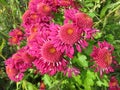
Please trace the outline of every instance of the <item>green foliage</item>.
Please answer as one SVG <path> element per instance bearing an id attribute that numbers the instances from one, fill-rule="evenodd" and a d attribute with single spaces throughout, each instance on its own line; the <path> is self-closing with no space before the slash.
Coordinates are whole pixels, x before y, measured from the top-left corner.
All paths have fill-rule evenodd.
<path id="1" fill-rule="evenodd" d="M 87 57 L 86 56 L 79 53 L 78 52 L 77 56 L 74 57 L 72 61 L 74 63 L 81 67 L 88 67 L 88 62 L 86 61 Z"/>

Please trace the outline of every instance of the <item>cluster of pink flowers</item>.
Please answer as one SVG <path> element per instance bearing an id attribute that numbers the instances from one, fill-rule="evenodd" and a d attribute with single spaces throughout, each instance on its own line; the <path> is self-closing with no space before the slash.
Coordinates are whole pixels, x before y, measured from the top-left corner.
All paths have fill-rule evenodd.
<path id="1" fill-rule="evenodd" d="M 45 74 L 54 75 L 58 72 L 62 72 L 69 77 L 73 75 L 78 75 L 80 72 L 80 70 L 70 64 L 70 59 L 71 61 L 75 54 L 75 51 L 80 52 L 88 46 L 88 42 L 90 39 L 94 39 L 94 37 L 93 37 L 99 30 L 94 29 L 93 26 L 93 22 L 92 18 L 83 12 L 79 11 L 80 6 L 77 5 L 74 0 L 30 0 L 28 10 L 23 14 L 22 19 L 23 21 L 21 25 L 25 28 L 24 33 L 27 40 L 27 45 L 25 46 L 16 53 L 10 58 L 6 61 L 6 71 L 8 75 L 11 80 L 17 81 L 21 80 L 23 76 L 25 71 L 29 68 L 36 67 L 37 70 L 39 70 L 40 74 Z M 112 55 L 113 47 L 109 44 L 106 42 L 99 43 L 99 48 L 95 47 L 94 46 L 93 52 L 91 55 L 95 61 L 97 65 L 97 70 L 104 71 L 108 72 L 113 70 L 110 66 L 112 62 Z M 54 21 L 54 14 L 57 13 L 61 13 L 61 9 L 63 11 L 64 9 L 64 20 L 63 25 L 56 24 Z M 13 38 L 12 44 L 13 43 L 18 43 L 21 39 L 22 36 L 23 38 L 23 33 L 19 31 L 14 31 L 14 33 L 11 32 L 10 36 L 11 36 L 15 37 L 15 42 Z M 69 60 L 66 58 L 68 56 Z M 17 40 L 16 42 L 16 38 L 17 36 Z"/>
<path id="2" fill-rule="evenodd" d="M 5 61 L 6 67 L 6 72 L 11 80 L 16 81 L 16 82 L 21 80 L 23 78 L 24 74 L 24 73 L 28 68 L 32 68 L 32 63 L 34 60 L 36 58 L 30 55 L 26 52 L 27 47 L 24 47 L 22 48 L 18 51 L 11 57 Z"/>

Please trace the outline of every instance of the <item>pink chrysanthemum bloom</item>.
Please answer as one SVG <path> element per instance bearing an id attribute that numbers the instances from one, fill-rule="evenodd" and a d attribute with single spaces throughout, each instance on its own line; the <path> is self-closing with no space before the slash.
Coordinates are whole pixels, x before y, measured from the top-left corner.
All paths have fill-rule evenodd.
<path id="1" fill-rule="evenodd" d="M 37 24 L 33 24 L 29 27 L 26 27 L 25 30 L 25 36 L 29 37 L 30 35 L 39 31 L 41 26 L 40 25 L 39 23 L 35 23 Z"/>
<path id="2" fill-rule="evenodd" d="M 76 76 L 79 74 L 80 74 L 80 70 L 74 67 L 69 67 L 63 72 L 65 76 L 66 74 L 68 77 L 72 77 L 73 75 Z"/>
<path id="3" fill-rule="evenodd" d="M 25 27 L 31 26 L 32 24 L 37 23 L 40 21 L 39 16 L 40 15 L 36 12 L 34 12 L 30 10 L 25 10 L 27 11 L 23 14 L 22 19 L 23 23 L 21 24 Z"/>
<path id="4" fill-rule="evenodd" d="M 70 6 L 71 6 L 71 5 L 73 2 L 73 0 L 59 0 L 60 7 L 61 6 L 66 6 L 64 7 Z"/>
<path id="5" fill-rule="evenodd" d="M 57 9 L 58 9 L 59 6 L 59 0 L 32 0 L 29 2 L 29 9 L 33 11 L 36 11 L 40 13 L 41 12 L 44 13 L 44 14 L 41 15 L 48 15 L 49 12 L 53 11 L 54 12 L 58 11 Z M 45 14 L 45 13 L 47 13 Z M 40 11 L 40 12 L 39 11 Z M 49 14 L 50 15 L 50 14 Z"/>
<path id="6" fill-rule="evenodd" d="M 13 56 L 5 61 L 6 67 L 6 73 L 7 73 L 9 78 L 12 80 L 17 82 L 18 81 L 22 80 L 22 79 L 24 75 L 24 73 L 27 69 L 32 67 L 32 63 L 35 59 L 36 58 L 32 56 L 26 52 L 27 47 L 24 47 L 17 52 L 18 53 L 13 54 Z"/>
<path id="7" fill-rule="evenodd" d="M 9 41 L 10 45 L 17 45 L 15 44 L 19 45 L 21 40 L 20 41 L 18 37 L 10 37 L 8 41 Z"/>
<path id="8" fill-rule="evenodd" d="M 69 23 L 67 22 L 71 21 L 80 28 L 83 29 L 88 28 L 92 28 L 93 24 L 93 22 L 92 18 L 85 13 L 82 12 L 76 9 L 67 9 L 69 10 L 65 10 L 64 14 L 65 13 L 64 15 L 65 17 L 65 24 L 66 22 Z"/>
<path id="9" fill-rule="evenodd" d="M 39 54 L 41 46 L 43 45 L 44 41 L 48 40 L 48 38 L 50 31 L 47 26 L 43 25 L 41 29 L 40 30 L 40 31 L 32 33 L 27 39 L 27 46 L 29 47 L 28 52 L 30 54 L 34 56 L 39 58 L 40 52 Z"/>
<path id="10" fill-rule="evenodd" d="M 110 79 L 109 85 L 109 89 L 107 90 L 120 90 L 120 85 L 119 87 L 118 81 L 115 76 L 112 76 Z"/>
<path id="11" fill-rule="evenodd" d="M 81 28 L 92 28 L 93 24 L 93 19 L 85 13 L 81 12 L 77 13 L 75 15 L 75 24 Z"/>
<path id="12" fill-rule="evenodd" d="M 39 71 L 40 69 L 41 74 L 46 74 L 53 75 L 60 71 L 62 71 L 66 68 L 67 62 L 62 56 L 62 53 L 61 52 L 56 50 L 56 49 L 50 41 L 46 41 L 46 43 L 45 41 L 42 47 L 41 45 L 41 49 L 40 53 L 39 51 L 40 55 L 39 59 L 36 59 L 34 62 L 34 64 Z"/>
<path id="13" fill-rule="evenodd" d="M 14 81 L 17 82 L 21 80 L 22 80 L 22 79 L 24 75 L 21 71 L 20 73 L 19 71 L 15 66 L 14 62 L 12 58 L 10 58 L 5 61 L 6 67 L 6 72 L 9 78 Z"/>
<path id="14" fill-rule="evenodd" d="M 81 52 L 81 47 L 84 48 L 85 48 L 89 45 L 88 44 L 82 37 L 82 31 L 81 31 L 75 26 L 73 25 L 75 24 L 69 24 L 67 23 L 60 27 L 60 26 L 52 24 L 50 28 L 51 30 L 50 37 L 49 37 L 56 48 L 57 50 L 62 52 L 62 53 L 66 52 L 64 53 L 71 58 L 73 57 L 74 51 L 74 45 L 78 51 Z"/>
<path id="15" fill-rule="evenodd" d="M 91 54 L 91 56 L 95 62 L 96 64 L 92 67 L 96 67 L 94 66 L 98 67 L 96 69 L 96 71 L 100 71 L 100 75 L 102 75 L 103 72 L 110 73 L 108 72 L 113 72 L 114 71 L 112 67 L 111 68 L 112 61 L 113 63 L 113 58 L 112 53 L 114 49 L 113 46 L 105 41 L 103 42 L 98 42 L 98 45 L 99 47 L 94 46 L 93 51 Z"/>
<path id="16" fill-rule="evenodd" d="M 64 14 L 65 18 L 64 23 L 69 23 L 67 22 L 74 21 L 75 23 L 74 19 L 75 21 L 74 17 L 75 19 L 75 14 L 80 12 L 79 11 L 79 10 L 71 8 L 72 9 L 65 9 Z"/>
<path id="17" fill-rule="evenodd" d="M 9 32 L 9 37 L 10 35 L 9 41 L 11 45 L 15 45 L 18 44 L 19 45 L 21 40 L 23 40 L 24 35 L 22 31 L 21 30 L 16 28 L 17 29 L 13 29 L 13 30 Z"/>
<path id="18" fill-rule="evenodd" d="M 48 5 L 44 3 L 41 3 L 37 4 L 37 12 L 38 12 L 42 15 L 49 15 L 51 11 L 51 7 Z"/>
<path id="19" fill-rule="evenodd" d="M 13 54 L 12 58 L 14 62 L 16 68 L 20 70 L 22 72 L 26 71 L 26 70 L 32 66 L 32 62 L 34 61 L 35 57 L 32 56 L 25 51 L 27 51 L 26 48 L 28 47 L 22 47 L 24 48 L 20 49 L 17 53 Z"/>
<path id="20" fill-rule="evenodd" d="M 33 25 L 36 24 L 40 23 L 39 24 L 43 23 L 47 23 L 47 24 L 51 21 L 52 17 L 50 16 L 41 16 L 38 12 L 30 11 L 32 10 L 28 10 L 23 14 L 22 19 L 23 21 L 22 26 L 25 28 L 29 28 Z"/>
<path id="21" fill-rule="evenodd" d="M 20 29 L 16 28 L 17 29 L 14 29 L 8 33 L 10 34 L 8 35 L 13 36 L 22 37 L 23 35 L 23 33 Z"/>
<path id="22" fill-rule="evenodd" d="M 16 68 L 8 66 L 6 66 L 6 72 L 9 78 L 14 81 L 17 82 L 21 80 L 22 80 L 22 79 L 24 75 L 23 73 L 19 72 L 18 71 Z"/>
<path id="23" fill-rule="evenodd" d="M 96 32 L 99 32 L 99 30 L 92 28 L 86 28 L 84 29 L 83 30 L 84 34 L 84 38 L 89 39 L 93 39 L 96 34 Z"/>
<path id="24" fill-rule="evenodd" d="M 47 31 L 51 31 L 49 29 L 49 24 L 47 23 L 35 23 L 37 24 L 32 24 L 31 26 L 26 28 L 25 31 L 26 36 L 29 37 L 31 34 L 36 33 L 43 33 L 43 35 L 47 35 L 45 34 L 49 32 Z"/>

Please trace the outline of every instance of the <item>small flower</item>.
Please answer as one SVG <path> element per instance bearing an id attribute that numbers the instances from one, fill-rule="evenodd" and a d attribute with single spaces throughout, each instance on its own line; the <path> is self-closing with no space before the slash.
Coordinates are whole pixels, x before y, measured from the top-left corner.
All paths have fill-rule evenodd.
<path id="1" fill-rule="evenodd" d="M 27 11 L 23 14 L 22 18 L 22 22 L 23 20 L 22 26 L 26 28 L 26 27 L 30 27 L 31 25 L 39 22 L 40 20 L 39 14 L 36 12 L 34 12 L 30 10 L 25 10 Z"/>
<path id="2" fill-rule="evenodd" d="M 120 90 L 120 88 L 118 82 L 118 81 L 115 76 L 112 76 L 110 79 L 109 85 L 109 89 L 107 90 Z"/>
<path id="3" fill-rule="evenodd" d="M 22 79 L 24 75 L 23 73 L 18 70 L 15 66 L 14 62 L 12 58 L 10 58 L 5 61 L 6 67 L 6 72 L 9 78 L 13 81 L 17 82 L 21 80 L 22 80 Z"/>
<path id="4" fill-rule="evenodd" d="M 86 14 L 82 12 L 78 12 L 80 13 L 76 13 L 75 16 L 75 24 L 81 28 L 92 28 L 93 24 L 93 21 L 91 17 Z"/>
<path id="5" fill-rule="evenodd" d="M 85 38 L 82 38 L 82 32 L 81 30 L 77 30 L 79 29 L 75 26 L 73 25 L 75 24 L 69 24 L 68 23 L 64 24 L 64 25 L 60 27 L 61 26 L 52 24 L 50 28 L 51 32 L 49 37 L 54 45 L 54 48 L 55 46 L 57 50 L 62 52 L 64 53 L 71 58 L 73 57 L 74 51 L 74 46 L 76 46 L 76 48 L 80 53 L 81 51 L 81 47 L 85 48 L 86 47 L 88 46 L 87 42 L 83 39 Z"/>
<path id="6" fill-rule="evenodd" d="M 113 61 L 112 50 L 113 52 L 113 46 L 112 46 L 108 43 L 105 41 L 103 42 L 98 42 L 99 48 L 98 48 L 95 46 L 94 45 L 93 51 L 91 55 L 91 56 L 95 62 L 97 67 L 96 70 L 99 71 L 100 71 L 100 75 L 102 75 L 103 72 L 110 73 L 108 72 L 113 72 L 114 71 L 112 67 L 111 66 L 111 65 Z"/>
<path id="7" fill-rule="evenodd" d="M 56 48 L 51 44 L 49 43 L 51 42 L 48 42 L 44 43 L 41 49 L 41 54 L 44 60 L 46 60 L 46 62 L 50 62 L 53 63 L 51 62 L 56 62 L 60 60 L 62 53 L 56 50 Z"/>
<path id="8" fill-rule="evenodd" d="M 44 3 L 40 3 L 38 4 L 37 5 L 37 11 L 42 15 L 49 15 L 51 11 L 51 7 L 48 5 Z"/>
<path id="9" fill-rule="evenodd" d="M 60 71 L 61 71 L 65 70 L 63 69 L 66 68 L 67 62 L 65 59 L 64 60 L 61 52 L 56 50 L 56 49 L 50 41 L 46 41 L 41 48 L 41 51 L 39 52 L 40 54 L 39 59 L 37 59 L 34 61 L 34 65 L 36 66 L 39 71 L 40 69 L 41 74 L 46 74 L 53 75 Z"/>
<path id="10" fill-rule="evenodd" d="M 110 78 L 109 87 L 111 87 L 118 86 L 118 82 L 115 76 L 113 76 Z"/>
<path id="11" fill-rule="evenodd" d="M 59 1 L 60 5 L 61 6 L 70 6 L 72 2 L 72 0 L 61 0 Z"/>
<path id="12" fill-rule="evenodd" d="M 9 41 L 10 45 L 14 45 L 18 44 L 19 46 L 20 42 L 20 41 L 18 37 L 13 37 L 9 38 Z"/>
<path id="13" fill-rule="evenodd" d="M 32 56 L 25 51 L 27 51 L 26 48 L 28 47 L 24 47 L 17 52 L 18 53 L 13 54 L 12 59 L 14 62 L 15 67 L 21 71 L 21 72 L 25 72 L 26 70 L 32 66 L 32 62 L 34 61 L 35 57 Z"/>
<path id="14" fill-rule="evenodd" d="M 11 31 L 9 33 L 10 38 L 9 39 L 10 45 L 14 45 L 18 44 L 19 45 L 21 40 L 23 40 L 24 35 L 22 31 L 21 30 L 16 28 L 17 29 L 14 29 Z"/>
<path id="15" fill-rule="evenodd" d="M 79 13 L 79 10 L 75 9 L 71 8 L 73 9 L 65 9 L 64 14 L 65 18 L 64 23 L 67 23 L 71 21 L 74 22 L 72 21 L 76 22 L 74 20 L 76 12 L 77 13 Z"/>
<path id="16" fill-rule="evenodd" d="M 71 9 L 65 10 L 65 15 L 64 13 L 65 19 L 65 23 L 71 22 L 78 26 L 79 28 L 85 30 L 83 29 L 89 28 L 87 29 L 92 28 L 93 24 L 93 22 L 92 18 L 85 13 L 78 11 L 80 10 L 74 9 L 73 8 Z"/>
<path id="17" fill-rule="evenodd" d="M 80 39 L 81 33 L 82 32 L 77 32 L 77 28 L 73 26 L 75 25 L 71 24 L 65 24 L 61 27 L 61 31 L 60 29 L 59 34 L 60 38 L 62 41 L 63 42 L 66 44 L 70 44 L 71 45 L 78 41 Z"/>

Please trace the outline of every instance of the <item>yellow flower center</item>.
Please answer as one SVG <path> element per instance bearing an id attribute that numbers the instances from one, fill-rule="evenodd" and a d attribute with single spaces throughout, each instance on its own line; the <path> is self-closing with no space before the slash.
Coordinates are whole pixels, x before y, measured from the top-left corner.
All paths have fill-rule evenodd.
<path id="1" fill-rule="evenodd" d="M 55 53 L 56 51 L 57 50 L 53 47 L 49 49 L 50 54 L 51 53 Z"/>
<path id="2" fill-rule="evenodd" d="M 107 65 L 110 65 L 112 62 L 112 57 L 110 53 L 108 51 L 105 56 L 105 61 Z"/>
<path id="3" fill-rule="evenodd" d="M 17 43 L 17 38 L 16 37 L 12 37 L 12 41 L 13 43 Z"/>
<path id="4" fill-rule="evenodd" d="M 70 28 L 70 29 L 67 30 L 67 32 L 69 35 L 73 34 L 73 32 L 74 30 Z"/>
<path id="5" fill-rule="evenodd" d="M 45 5 L 44 4 L 43 8 L 45 12 L 49 12 L 50 10 L 49 6 Z"/>
<path id="6" fill-rule="evenodd" d="M 34 26 L 31 31 L 33 32 L 31 33 L 36 32 L 37 32 L 37 28 L 38 27 Z"/>
<path id="7" fill-rule="evenodd" d="M 32 14 L 31 17 L 31 19 L 35 20 L 37 17 L 37 15 L 36 14 Z"/>

